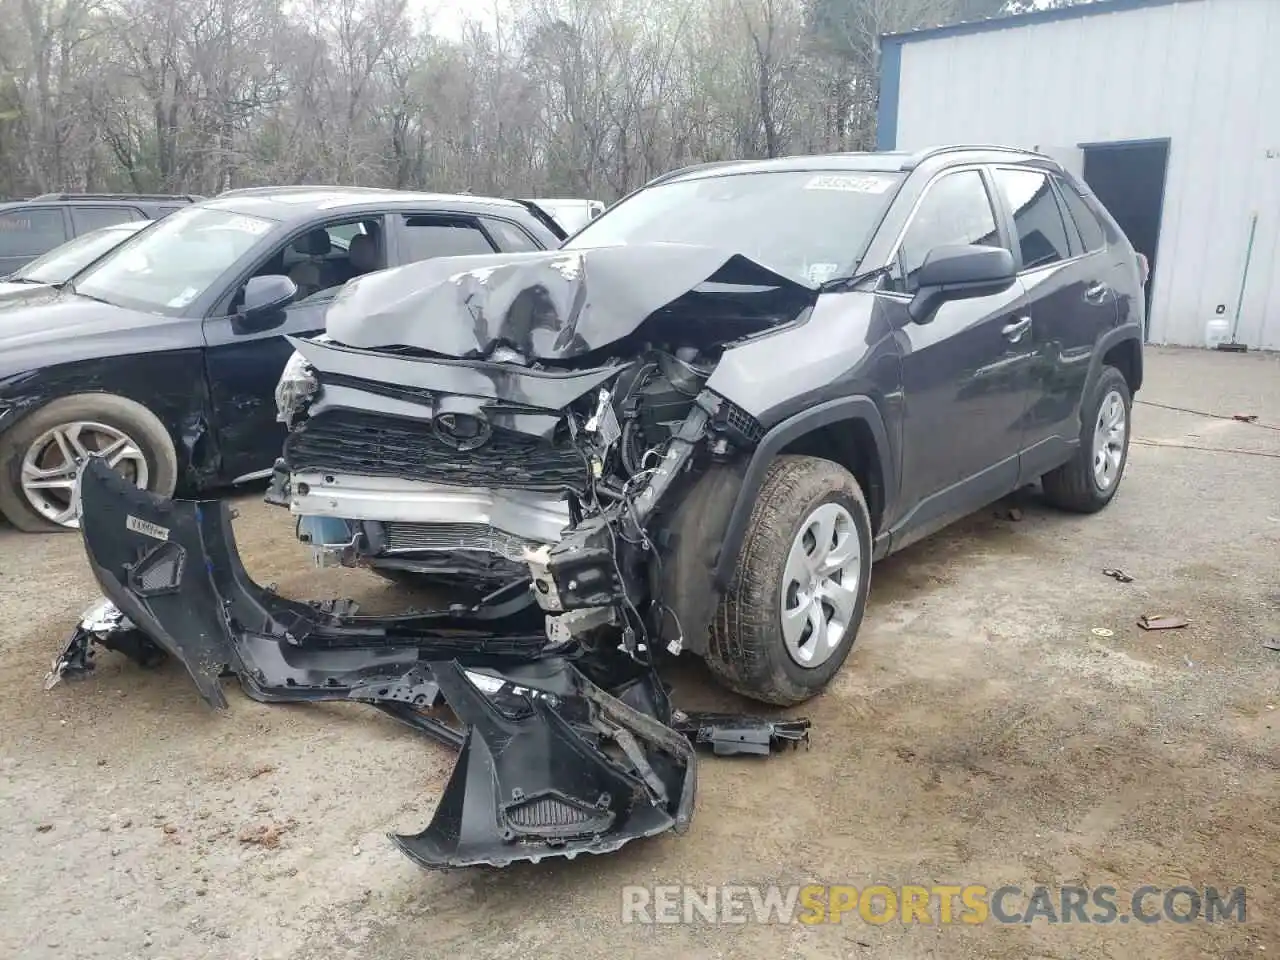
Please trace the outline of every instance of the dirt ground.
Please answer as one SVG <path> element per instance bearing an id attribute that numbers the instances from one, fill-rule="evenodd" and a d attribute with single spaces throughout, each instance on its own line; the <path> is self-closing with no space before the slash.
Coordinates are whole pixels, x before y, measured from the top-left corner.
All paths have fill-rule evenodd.
<path id="1" fill-rule="evenodd" d="M 1150 350 L 1144 401 L 1227 414 L 1258 414 L 1254 425 L 1145 405 L 1135 408 L 1137 438 L 1122 491 L 1096 518 L 1061 516 L 1031 498 L 1016 522 L 994 507 L 876 567 L 870 608 L 855 652 L 830 691 L 801 710 L 815 722 L 812 748 L 767 759 L 704 760 L 692 832 L 635 844 L 617 854 L 494 871 L 422 872 L 393 849 L 384 834 L 425 826 L 451 764 L 451 754 L 365 707 L 257 705 L 228 683 L 231 710 L 212 713 L 177 668 L 145 671 L 109 653 L 90 680 L 44 692 L 41 680 L 80 612 L 97 597 L 76 536 L 31 537 L 0 530 L 0 610 L 0 956 L 16 958 L 398 960 L 425 956 L 635 958 L 950 958 L 1251 957 L 1280 955 L 1280 655 L 1262 644 L 1280 632 L 1280 356 Z M 619 921 L 624 884 L 855 884 L 1112 885 L 1124 895 L 1142 885 L 1247 887 L 1247 923 L 870 925 L 853 916 L 840 925 L 626 926 Z M 237 530 L 251 573 L 295 596 L 352 595 L 369 607 L 403 605 L 405 595 L 360 571 L 312 572 L 283 512 L 263 505 L 258 491 L 240 497 Z M 687 707 L 743 708 L 692 664 L 673 673 L 677 699 Z M 1186 615 L 1187 629 L 1145 633 L 1134 622 L 1147 611 Z M 1100 574 L 1118 566 L 1136 579 L 1124 585 Z"/>

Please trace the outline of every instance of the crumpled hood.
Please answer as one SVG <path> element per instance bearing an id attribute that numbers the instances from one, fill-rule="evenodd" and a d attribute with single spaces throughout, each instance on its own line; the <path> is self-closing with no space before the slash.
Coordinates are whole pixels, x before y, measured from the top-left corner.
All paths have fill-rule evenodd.
<path id="1" fill-rule="evenodd" d="M 683 296 L 713 283 L 715 297 L 758 296 L 785 288 L 816 296 L 816 287 L 797 279 L 785 277 L 739 254 L 715 248 L 676 244 L 650 244 L 555 251 L 438 258 L 361 277 L 348 283 L 327 312 L 327 334 L 339 343 L 356 348 L 412 347 L 455 358 L 488 358 L 499 346 L 514 350 L 527 360 L 569 360 L 634 334 L 647 319 Z"/>

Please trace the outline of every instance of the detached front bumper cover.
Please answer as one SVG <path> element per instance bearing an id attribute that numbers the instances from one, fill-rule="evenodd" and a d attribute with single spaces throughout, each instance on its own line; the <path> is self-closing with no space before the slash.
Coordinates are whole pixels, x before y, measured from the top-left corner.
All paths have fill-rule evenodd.
<path id="1" fill-rule="evenodd" d="M 766 721 L 715 715 L 674 715 L 656 673 L 622 658 L 605 669 L 570 645 L 551 647 L 527 589 L 495 595 L 478 605 L 390 617 L 362 617 L 348 600 L 301 604 L 253 582 L 238 558 L 229 510 L 217 501 L 170 501 L 139 490 L 95 459 L 80 474 L 81 529 L 88 560 L 107 601 L 88 612 L 50 673 L 49 683 L 91 670 L 90 644 L 97 643 L 149 664 L 162 651 L 184 665 L 205 701 L 220 709 L 228 706 L 219 678 L 233 673 L 251 698 L 266 702 L 346 700 L 369 703 L 460 753 L 431 823 L 419 835 L 391 837 L 404 854 L 425 867 L 452 867 L 610 852 L 637 838 L 687 830 L 693 814 L 696 776 L 695 743 L 710 745 L 717 752 L 766 753 L 785 742 L 807 739 L 808 721 Z M 464 727 L 458 728 L 433 715 L 446 704 Z M 587 675 L 607 678 L 608 692 Z"/>

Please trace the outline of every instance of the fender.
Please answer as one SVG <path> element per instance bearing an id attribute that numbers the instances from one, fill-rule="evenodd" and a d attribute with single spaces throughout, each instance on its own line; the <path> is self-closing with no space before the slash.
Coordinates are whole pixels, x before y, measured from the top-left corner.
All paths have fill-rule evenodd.
<path id="1" fill-rule="evenodd" d="M 1141 324 L 1135 323 L 1127 323 L 1105 332 L 1096 342 L 1090 364 L 1085 385 L 1080 402 L 1091 394 L 1101 373 L 1104 357 L 1113 348 L 1126 341 L 1135 341 L 1137 345 L 1135 368 L 1131 372 L 1134 380 L 1132 392 L 1136 394 L 1143 381 L 1143 341 Z"/>
<path id="2" fill-rule="evenodd" d="M 898 486 L 896 473 L 897 463 L 892 454 L 883 417 L 875 401 L 866 396 L 858 395 L 836 399 L 814 406 L 778 423 L 768 431 L 753 452 L 724 531 L 714 573 L 714 586 L 722 592 L 730 585 L 755 502 L 769 466 L 781 450 L 794 440 L 817 429 L 842 421 L 861 421 L 867 425 L 872 435 L 883 478 L 886 502 L 894 501 Z"/>

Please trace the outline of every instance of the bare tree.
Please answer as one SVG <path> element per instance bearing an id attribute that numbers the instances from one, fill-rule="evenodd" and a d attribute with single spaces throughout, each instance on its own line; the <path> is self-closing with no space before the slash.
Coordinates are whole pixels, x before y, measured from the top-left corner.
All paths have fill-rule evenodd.
<path id="1" fill-rule="evenodd" d="M 406 0 L 0 0 L 0 195 L 63 189 L 206 192 L 255 183 L 350 183 L 511 195 L 560 194 L 614 198 L 675 167 L 699 161 L 866 147 L 873 143 L 881 34 L 1021 9 L 1027 0 L 487 0 L 455 40 L 433 35 L 429 20 L 410 17 Z"/>

